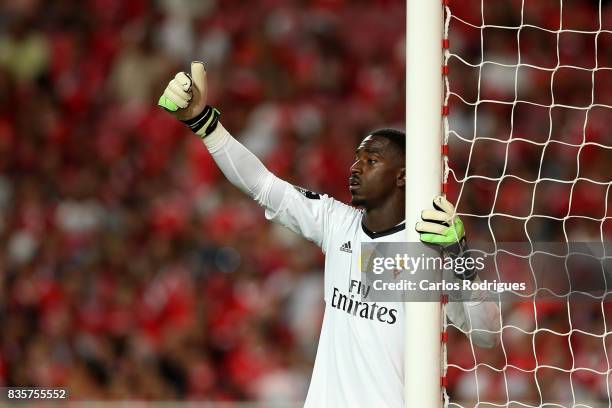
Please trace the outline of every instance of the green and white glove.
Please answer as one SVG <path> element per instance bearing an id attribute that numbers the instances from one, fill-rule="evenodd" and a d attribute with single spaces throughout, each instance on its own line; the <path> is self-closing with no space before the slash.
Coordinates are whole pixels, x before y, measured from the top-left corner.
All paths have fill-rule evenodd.
<path id="1" fill-rule="evenodd" d="M 455 207 L 444 196 L 436 196 L 433 201 L 433 209 L 426 209 L 421 212 L 421 217 L 423 221 L 416 223 L 415 228 L 420 234 L 420 240 L 425 243 L 435 245 L 442 249 L 444 256 L 448 256 L 453 258 L 462 257 L 467 248 L 464 225 L 460 218 L 455 215 Z M 476 274 L 475 270 L 472 268 L 461 273 L 454 273 L 458 278 L 463 279 L 473 280 Z"/>
<path id="2" fill-rule="evenodd" d="M 189 127 L 193 132 L 197 134 L 202 138 L 206 137 L 216 129 L 220 117 L 220 113 L 216 108 L 206 105 L 208 90 L 207 84 L 206 71 L 203 63 L 199 61 L 195 61 L 191 63 L 191 75 L 184 72 L 180 72 L 171 80 L 158 101 L 158 105 L 170 113 Z"/>

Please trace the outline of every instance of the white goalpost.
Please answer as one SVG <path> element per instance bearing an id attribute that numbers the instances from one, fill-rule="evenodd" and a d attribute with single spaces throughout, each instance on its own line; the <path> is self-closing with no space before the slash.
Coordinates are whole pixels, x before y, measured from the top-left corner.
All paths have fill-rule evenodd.
<path id="1" fill-rule="evenodd" d="M 442 52 L 443 10 L 441 1 L 407 0 L 406 51 L 406 131 L 407 138 L 406 155 L 406 226 L 408 242 L 419 242 L 419 236 L 412 226 L 420 219 L 420 210 L 431 207 L 433 197 L 441 192 L 442 180 L 442 159 L 441 155 L 443 86 L 442 79 Z M 406 407 L 419 408 L 423 407 L 434 408 L 441 406 L 441 351 L 440 347 L 441 325 L 441 304 L 437 302 L 406 302 L 406 322 L 404 398 Z"/>
<path id="2" fill-rule="evenodd" d="M 606 252 L 612 238 L 612 137 L 610 126 L 612 106 L 612 6 L 605 1 L 460 0 L 407 0 L 406 53 L 406 217 L 408 242 L 418 242 L 418 235 L 412 227 L 419 218 L 421 209 L 430 207 L 433 196 L 447 190 L 466 226 L 468 239 L 491 239 L 497 249 L 500 242 L 517 241 L 531 245 L 546 240 L 568 246 L 579 240 L 602 246 L 604 255 L 594 257 L 601 263 L 601 286 L 584 290 L 569 280 L 567 292 L 554 294 L 545 302 L 540 301 L 537 283 L 523 302 L 500 302 L 500 345 L 490 350 L 478 350 L 462 330 L 446 320 L 442 302 L 406 302 L 405 381 L 405 406 L 410 408 L 433 407 L 572 407 L 595 408 L 612 405 L 612 324 L 611 254 Z M 526 271 L 537 281 L 531 265 L 535 252 L 526 256 Z M 567 263 L 554 279 L 569 279 Z M 496 264 L 497 275 L 504 276 L 504 263 Z M 584 300 L 573 301 L 576 295 Z"/>

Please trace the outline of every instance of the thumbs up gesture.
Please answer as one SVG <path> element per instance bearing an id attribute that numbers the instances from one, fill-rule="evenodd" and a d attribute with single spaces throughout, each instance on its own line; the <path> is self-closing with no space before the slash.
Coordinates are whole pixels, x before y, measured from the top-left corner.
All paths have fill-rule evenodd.
<path id="1" fill-rule="evenodd" d="M 198 61 L 191 62 L 191 74 L 180 72 L 171 80 L 159 100 L 157 104 L 172 114 L 178 119 L 182 121 L 187 121 L 194 118 L 204 110 L 206 106 L 207 96 L 207 84 L 206 71 L 203 63 Z"/>
<path id="2" fill-rule="evenodd" d="M 202 138 L 206 137 L 216 129 L 220 116 L 220 112 L 216 109 L 206 104 L 208 91 L 207 86 L 206 70 L 202 62 L 196 61 L 191 63 L 191 75 L 181 71 L 171 80 L 158 101 L 158 105 L 173 115 L 179 120 L 188 126 L 191 130 Z"/>

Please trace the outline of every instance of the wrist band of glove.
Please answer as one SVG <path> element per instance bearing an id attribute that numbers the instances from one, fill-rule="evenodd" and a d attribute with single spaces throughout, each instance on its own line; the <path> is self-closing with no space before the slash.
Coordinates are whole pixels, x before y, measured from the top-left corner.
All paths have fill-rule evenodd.
<path id="1" fill-rule="evenodd" d="M 470 258 L 470 255 L 467 255 L 468 248 L 466 240 L 464 236 L 461 240 L 444 248 L 444 255 L 454 259 L 461 258 L 465 259 Z M 473 281 L 477 274 L 477 273 L 473 264 L 470 268 L 466 267 L 463 273 L 458 273 L 454 272 L 454 275 L 459 279 Z M 465 267 L 465 261 L 464 264 Z"/>
<path id="2" fill-rule="evenodd" d="M 192 131 L 197 134 L 202 138 L 206 137 L 216 129 L 219 121 L 220 115 L 220 111 L 208 105 L 207 105 L 203 111 L 195 117 L 191 119 L 182 122 L 188 126 Z"/>

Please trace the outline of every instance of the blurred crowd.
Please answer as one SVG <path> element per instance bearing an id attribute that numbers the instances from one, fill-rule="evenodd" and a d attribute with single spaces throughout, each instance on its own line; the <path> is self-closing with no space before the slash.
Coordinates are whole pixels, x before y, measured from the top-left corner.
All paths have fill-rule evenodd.
<path id="1" fill-rule="evenodd" d="M 449 27 L 449 164 L 449 194 L 462 214 L 469 242 L 608 242 L 612 241 L 612 134 L 608 126 L 612 104 L 612 7 L 607 1 L 515 2 L 452 0 Z M 576 295 L 535 302 L 531 298 L 519 303 L 500 303 L 502 318 L 501 344 L 492 350 L 477 350 L 454 326 L 449 328 L 448 355 L 448 389 L 452 401 L 493 402 L 515 406 L 542 406 L 548 403 L 569 406 L 610 401 L 610 374 L 612 345 L 608 339 L 612 310 L 607 282 L 612 275 L 600 268 L 591 272 L 591 283 L 585 274 L 570 280 L 563 264 L 542 276 L 558 283 L 563 282 L 565 290 L 577 290 L 576 284 L 598 298 Z M 526 259 L 496 257 L 501 279 L 517 273 L 533 291 L 535 282 L 531 277 L 532 264 Z"/>
<path id="2" fill-rule="evenodd" d="M 404 126 L 405 3 L 398 0 L 132 0 L 18 0 L 0 4 L 0 386 L 67 386 L 74 398 L 93 400 L 218 400 L 302 401 L 309 382 L 322 316 L 322 255 L 316 247 L 264 219 L 262 210 L 224 180 L 201 142 L 156 105 L 157 98 L 175 72 L 188 69 L 190 60 L 204 60 L 208 70 L 211 103 L 220 108 L 224 125 L 278 175 L 292 183 L 347 201 L 347 176 L 356 143 L 373 128 Z M 575 34 L 557 61 L 555 34 L 531 29 L 521 30 L 525 38 L 518 46 L 516 30 L 485 28 L 484 60 L 514 65 L 517 59 L 538 66 L 578 65 L 588 69 L 526 70 L 517 75 L 519 97 L 515 97 L 515 69 L 481 62 L 480 29 L 451 18 L 451 51 L 475 66 L 450 58 L 450 195 L 464 215 L 470 239 L 522 240 L 602 240 L 612 225 L 602 220 L 609 208 L 610 150 L 584 142 L 612 145 L 606 124 L 612 99 L 608 72 L 593 67 L 612 67 L 612 34 Z M 595 360 L 607 370 L 605 337 L 581 339 L 550 335 L 542 344 L 516 330 L 504 331 L 502 345 L 492 352 L 473 352 L 466 338 L 451 329 L 449 362 L 469 368 L 482 360 L 495 367 L 511 364 L 529 368 L 536 348 L 558 365 Z M 466 400 L 507 399 L 503 378 L 493 370 L 478 372 L 478 389 L 473 371 L 449 370 L 450 396 Z M 599 316 L 590 308 L 571 315 L 565 305 L 544 307 L 538 317 L 560 332 L 583 326 L 596 332 L 605 307 L 598 303 Z M 599 20 L 592 1 L 575 1 L 563 11 L 564 28 L 599 30 Z M 513 26 L 521 23 L 516 1 L 503 8 L 489 1 L 484 24 Z M 528 23 L 558 30 L 559 10 L 526 2 Z M 504 310 L 505 323 L 533 331 L 536 322 L 532 303 Z M 591 375 L 577 373 L 570 380 L 593 399 L 607 397 L 607 390 Z M 513 399 L 537 397 L 534 374 L 512 376 Z M 457 0 L 452 12 L 467 22 L 480 26 L 480 1 Z M 539 381 L 540 388 L 568 390 L 554 375 Z M 474 103 L 486 99 L 499 101 L 528 100 L 544 105 L 479 103 L 476 120 Z M 600 26 L 610 28 L 611 6 L 604 6 Z M 532 181 L 539 177 L 565 180 L 569 183 L 542 181 L 535 189 Z M 509 143 L 510 137 L 550 143 L 538 145 L 520 140 Z M 527 224 L 524 218 L 537 213 L 560 218 L 532 217 Z M 486 216 L 492 212 L 518 217 Z M 497 180 L 504 173 L 519 177 Z"/>
<path id="3" fill-rule="evenodd" d="M 453 2 L 450 30 L 449 85 L 450 174 L 451 195 L 473 227 L 470 233 L 483 240 L 512 241 L 542 240 L 557 241 L 599 241 L 612 238 L 612 223 L 606 220 L 612 200 L 608 190 L 611 177 L 612 137 L 607 125 L 612 107 L 612 8 L 603 1 L 600 17 L 597 1 L 575 1 L 566 3 L 554 2 L 548 4 L 511 2 L 483 3 L 482 12 L 480 2 L 462 1 Z"/>
<path id="4" fill-rule="evenodd" d="M 156 106 L 157 98 L 176 71 L 189 69 L 189 60 L 204 60 L 209 71 L 210 101 L 221 110 L 224 126 L 257 154 L 274 173 L 294 183 L 347 200 L 347 177 L 356 141 L 378 126 L 402 125 L 404 114 L 404 7 L 400 1 L 364 1 L 116 0 L 56 1 L 18 0 L 0 4 L 0 385 L 67 386 L 73 398 L 93 400 L 164 399 L 299 401 L 305 398 L 322 318 L 322 255 L 316 247 L 265 220 L 261 209 L 225 181 L 197 137 Z"/>

